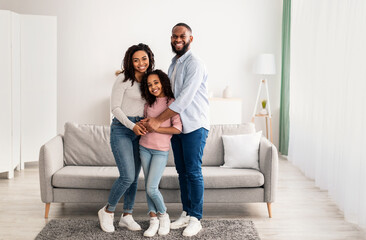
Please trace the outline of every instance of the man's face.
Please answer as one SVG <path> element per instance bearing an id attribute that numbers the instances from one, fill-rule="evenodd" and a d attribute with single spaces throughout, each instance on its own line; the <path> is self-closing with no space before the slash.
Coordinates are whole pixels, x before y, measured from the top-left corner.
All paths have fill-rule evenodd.
<path id="1" fill-rule="evenodd" d="M 174 28 L 173 29 L 171 39 L 171 44 L 173 52 L 177 54 L 179 56 L 181 56 L 190 49 L 190 44 L 193 39 L 193 35 L 192 37 L 191 34 L 188 29 L 183 26 L 178 26 Z"/>

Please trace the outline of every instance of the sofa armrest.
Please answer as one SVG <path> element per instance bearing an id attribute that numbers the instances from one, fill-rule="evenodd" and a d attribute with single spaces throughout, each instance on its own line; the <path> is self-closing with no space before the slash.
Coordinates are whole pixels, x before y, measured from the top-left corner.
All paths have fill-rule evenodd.
<path id="1" fill-rule="evenodd" d="M 63 157 L 63 135 L 58 135 L 52 139 L 42 146 L 40 150 L 39 161 L 39 172 L 40 182 L 41 198 L 42 202 L 47 203 L 53 202 L 53 195 L 52 178 L 53 174 L 64 166 Z"/>
<path id="2" fill-rule="evenodd" d="M 259 156 L 259 162 L 260 170 L 264 176 L 264 202 L 274 202 L 275 198 L 277 184 L 278 166 L 278 153 L 276 148 L 266 137 L 261 137 L 260 143 Z"/>

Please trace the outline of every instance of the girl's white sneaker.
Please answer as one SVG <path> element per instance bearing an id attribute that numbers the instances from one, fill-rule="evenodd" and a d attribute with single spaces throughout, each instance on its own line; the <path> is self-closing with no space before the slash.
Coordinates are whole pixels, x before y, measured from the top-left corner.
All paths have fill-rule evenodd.
<path id="1" fill-rule="evenodd" d="M 160 215 L 159 219 L 160 225 L 159 229 L 158 234 L 162 236 L 165 235 L 167 235 L 170 231 L 170 221 L 168 213 L 164 213 L 166 214 Z"/>
<path id="2" fill-rule="evenodd" d="M 143 235 L 146 237 L 151 237 L 156 236 L 154 235 L 158 232 L 159 226 L 159 221 L 157 217 L 151 217 L 150 220 L 150 224 L 149 228 L 145 231 Z"/>

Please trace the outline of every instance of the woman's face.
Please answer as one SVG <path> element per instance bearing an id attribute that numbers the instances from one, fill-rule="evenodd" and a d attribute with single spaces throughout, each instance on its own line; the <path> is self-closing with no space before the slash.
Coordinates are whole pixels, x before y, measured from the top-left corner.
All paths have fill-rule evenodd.
<path id="1" fill-rule="evenodd" d="M 164 97 L 165 95 L 163 91 L 163 89 L 159 78 L 157 74 L 152 74 L 148 76 L 147 83 L 148 88 L 150 93 L 156 97 Z"/>
<path id="2" fill-rule="evenodd" d="M 136 51 L 132 56 L 132 60 L 135 71 L 135 72 L 144 73 L 146 72 L 149 66 L 149 60 L 148 56 L 146 52 L 142 50 L 138 50 L 140 51 Z"/>

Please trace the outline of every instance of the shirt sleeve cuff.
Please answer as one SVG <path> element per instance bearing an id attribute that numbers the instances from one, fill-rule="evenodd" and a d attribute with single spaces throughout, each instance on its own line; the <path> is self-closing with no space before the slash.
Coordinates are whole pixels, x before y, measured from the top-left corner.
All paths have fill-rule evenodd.
<path id="1" fill-rule="evenodd" d="M 171 110 L 177 113 L 181 113 L 183 110 L 184 109 L 177 105 L 176 102 L 173 102 L 169 107 Z"/>

